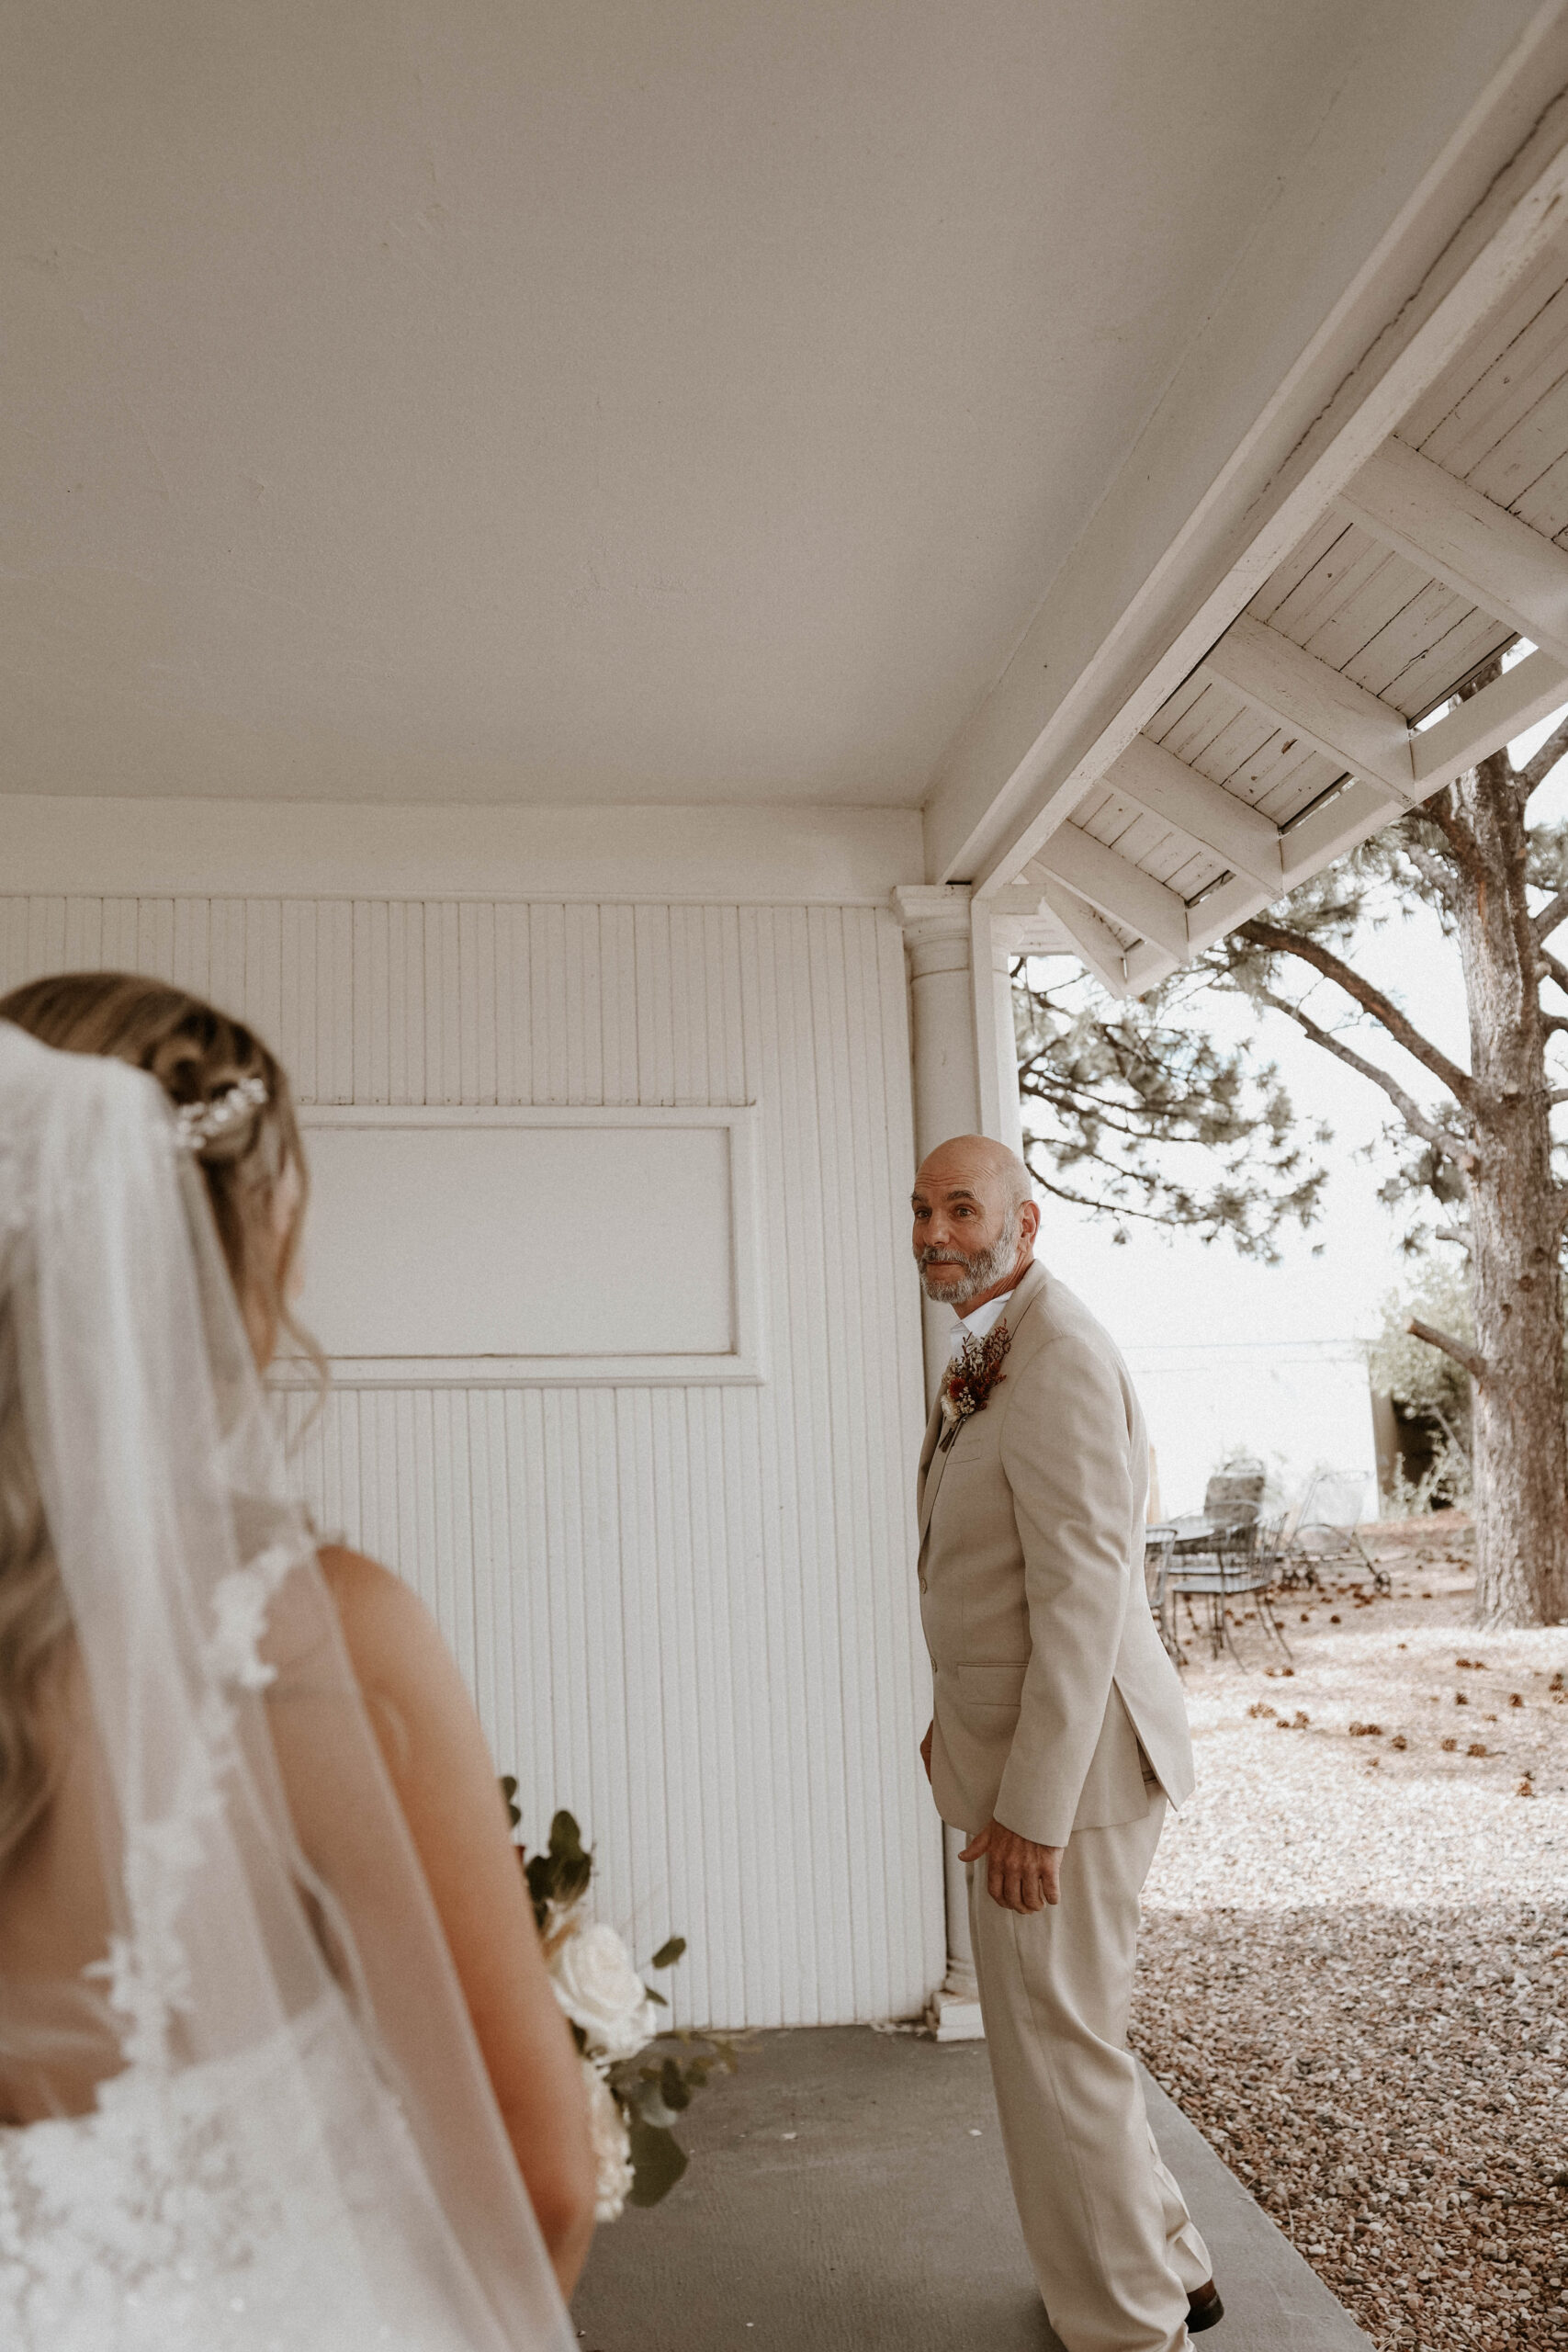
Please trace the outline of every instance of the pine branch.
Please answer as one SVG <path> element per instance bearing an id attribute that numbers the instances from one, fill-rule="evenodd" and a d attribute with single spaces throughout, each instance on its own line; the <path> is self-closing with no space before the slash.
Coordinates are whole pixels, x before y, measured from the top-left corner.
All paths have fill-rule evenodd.
<path id="1" fill-rule="evenodd" d="M 1461 896 L 1452 873 L 1428 847 L 1407 831 L 1401 833 L 1400 849 L 1450 912 L 1457 911 L 1461 902 Z"/>
<path id="2" fill-rule="evenodd" d="M 1389 997 L 1368 982 L 1337 954 L 1311 939 L 1258 918 L 1237 926 L 1237 934 L 1271 952 L 1294 956 L 1331 979 L 1388 1032 L 1392 1037 L 1443 1083 L 1467 1111 L 1473 1107 L 1475 1090 L 1472 1079 L 1425 1038 Z"/>
<path id="3" fill-rule="evenodd" d="M 1379 1087 L 1393 1103 L 1409 1128 L 1436 1149 L 1467 1170 L 1475 1165 L 1475 1156 L 1468 1142 L 1429 1117 L 1397 1081 L 1314 1021 L 1304 1010 L 1286 999 L 1264 990 L 1259 1000 L 1294 1021 L 1309 1039 Z"/>
<path id="4" fill-rule="evenodd" d="M 1417 1317 L 1410 1317 L 1404 1328 L 1414 1337 L 1449 1355 L 1478 1383 L 1484 1379 L 1487 1368 L 1485 1359 L 1463 1341 L 1433 1327 Z"/>
<path id="5" fill-rule="evenodd" d="M 1523 768 L 1515 772 L 1524 787 L 1527 797 L 1535 791 L 1564 756 L 1568 756 L 1568 720 L 1547 739 Z"/>

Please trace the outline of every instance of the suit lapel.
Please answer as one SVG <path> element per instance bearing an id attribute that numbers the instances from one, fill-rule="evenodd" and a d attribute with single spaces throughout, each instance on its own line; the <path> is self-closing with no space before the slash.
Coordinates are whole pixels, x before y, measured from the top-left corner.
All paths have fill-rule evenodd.
<path id="1" fill-rule="evenodd" d="M 917 1488 L 919 1537 L 923 1547 L 948 1454 L 940 1446 L 942 1426 L 940 1396 L 929 1419 L 921 1452 Z M 1023 1317 L 1045 1288 L 1045 1269 L 1036 1261 L 1032 1263 L 1012 1294 L 1002 1318 L 1015 1340 Z"/>

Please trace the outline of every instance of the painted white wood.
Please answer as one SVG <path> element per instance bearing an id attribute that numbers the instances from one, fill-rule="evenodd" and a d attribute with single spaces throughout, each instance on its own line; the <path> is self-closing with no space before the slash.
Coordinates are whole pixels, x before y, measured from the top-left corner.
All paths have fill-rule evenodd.
<path id="1" fill-rule="evenodd" d="M 1161 816 L 1219 855 L 1229 865 L 1265 884 L 1277 881 L 1282 871 L 1278 829 L 1269 820 L 1161 746 L 1141 735 L 1134 738 L 1106 774 L 1105 784 L 1155 816 Z"/>
<path id="2" fill-rule="evenodd" d="M 1182 901 L 1163 885 L 1073 824 L 1065 824 L 1051 835 L 1035 860 L 1032 868 L 1061 882 L 1101 913 L 1134 926 L 1141 935 L 1182 955 L 1187 951 L 1187 913 Z"/>
<path id="3" fill-rule="evenodd" d="M 1126 953 L 1117 933 L 1089 903 L 1048 875 L 1042 875 L 1039 881 L 1044 902 L 1066 933 L 1089 970 L 1113 993 L 1121 994 L 1127 977 Z"/>
<path id="4" fill-rule="evenodd" d="M 691 1937 L 691 1954 L 665 1983 L 681 2024 L 809 2023 L 915 2014 L 942 1977 L 945 1953 L 940 1837 L 914 1751 L 930 1710 L 913 1578 L 912 1476 L 923 1419 L 919 1294 L 908 1258 L 906 1198 L 913 1159 L 904 945 L 890 914 L 869 907 L 452 902 L 434 900 L 158 897 L 0 897 L 0 979 L 155 956 L 171 978 L 223 1001 L 269 1035 L 307 1109 L 445 1103 L 460 1119 L 491 1103 L 668 1107 L 669 1117 L 753 1113 L 768 1377 L 759 1384 L 334 1385 L 321 1409 L 300 1389 L 280 1399 L 317 1523 L 396 1566 L 430 1603 L 473 1686 L 500 1769 L 518 1773 L 528 1837 L 539 1840 L 557 1804 L 572 1805 L 597 1851 L 604 1908 L 644 1959 L 672 1929 Z M 629 1193 L 621 1250 L 644 1247 Z"/>
<path id="5" fill-rule="evenodd" d="M 1195 343 L 1144 437 L 1055 580 L 1000 679 L 949 750 L 925 822 L 931 873 L 965 876 L 983 897 L 1010 881 L 1303 538 L 1348 478 L 1462 353 L 1466 344 L 1560 235 L 1568 183 L 1568 111 L 1541 98 L 1563 87 L 1568 21 L 1558 10 L 1540 14 L 1453 138 L 1427 153 L 1418 191 L 1311 334 L 1296 337 L 1284 376 L 1269 372 L 1265 398 L 1235 413 L 1221 449 L 1209 442 L 1218 417 L 1250 379 L 1239 355 L 1324 251 L 1322 215 L 1297 230 L 1288 258 L 1277 247 L 1287 211 L 1277 211 Z M 1364 110 L 1360 135 L 1381 143 L 1390 121 L 1403 117 L 1411 59 L 1404 38 L 1381 100 L 1362 58 L 1346 84 L 1346 109 Z"/>
<path id="6" fill-rule="evenodd" d="M 432 900 L 690 903 L 821 903 L 883 907 L 896 884 L 924 879 L 921 820 L 918 809 L 784 805 L 519 807 L 465 804 L 129 798 L 0 793 L 0 882 L 6 890 L 28 895 L 130 893 L 133 909 L 155 889 L 168 905 L 225 897 L 359 903 L 367 910 Z"/>
<path id="7" fill-rule="evenodd" d="M 1402 715 L 1272 628 L 1243 613 L 1202 659 L 1202 668 L 1258 708 L 1355 773 L 1386 786 L 1393 797 L 1408 801 L 1413 796 L 1414 775 L 1407 723 Z"/>
<path id="8" fill-rule="evenodd" d="M 301 1110 L 311 1166 L 310 1237 L 300 1311 L 340 1380 L 357 1385 L 610 1385 L 756 1381 L 764 1377 L 755 1111 L 737 1108 L 367 1107 Z M 466 1001 L 463 1034 L 489 1028 L 494 1006 Z M 628 1216 L 659 1239 L 644 1253 L 624 1249 Z M 278 1385 L 312 1385 L 314 1372 L 304 1363 L 279 1367 Z M 585 1285 L 581 1267 L 598 1253 L 615 1271 Z"/>
<path id="9" fill-rule="evenodd" d="M 1568 552 L 1416 450 L 1393 436 L 1341 492 L 1340 505 L 1404 555 L 1568 666 Z"/>
<path id="10" fill-rule="evenodd" d="M 1414 738 L 1418 795 L 1423 798 L 1568 701 L 1568 671 L 1552 656 L 1540 650 Z"/>

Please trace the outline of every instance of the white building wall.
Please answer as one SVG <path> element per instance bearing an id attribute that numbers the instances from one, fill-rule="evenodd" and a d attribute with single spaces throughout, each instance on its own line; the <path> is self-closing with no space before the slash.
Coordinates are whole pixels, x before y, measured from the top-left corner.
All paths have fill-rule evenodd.
<path id="1" fill-rule="evenodd" d="M 941 1843 L 914 1755 L 929 1697 L 912 1574 L 912 1463 L 921 1423 L 919 1311 L 902 1222 L 912 1137 L 902 940 L 890 917 L 869 906 L 541 902 L 399 898 L 0 898 L 0 981 L 100 964 L 166 977 L 243 1014 L 277 1049 L 302 1103 L 759 1105 L 768 1355 L 761 1385 L 339 1388 L 299 1444 L 302 1476 L 321 1524 L 395 1566 L 430 1601 L 470 1679 L 501 1769 L 516 1771 L 531 1842 L 560 1804 L 575 1809 L 599 1855 L 601 1906 L 645 1957 L 670 1931 L 688 1934 L 692 1951 L 670 1981 L 678 2021 L 728 2025 L 835 2021 L 913 2012 L 943 1974 Z M 639 1250 L 635 1169 L 628 1166 L 625 1230 L 544 1238 L 581 1253 L 583 1283 L 614 1282 L 616 1252 Z"/>

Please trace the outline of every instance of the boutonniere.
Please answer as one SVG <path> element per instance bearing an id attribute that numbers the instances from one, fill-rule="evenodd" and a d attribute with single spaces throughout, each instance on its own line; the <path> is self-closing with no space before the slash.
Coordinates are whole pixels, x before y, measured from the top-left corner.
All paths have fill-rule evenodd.
<path id="1" fill-rule="evenodd" d="M 940 1391 L 944 1430 L 939 1450 L 948 1450 L 966 1419 L 984 1408 L 995 1386 L 1007 1377 L 1000 1367 L 1010 1346 L 1010 1334 L 1005 1317 L 982 1340 L 966 1334 L 961 1351 L 950 1364 Z"/>

